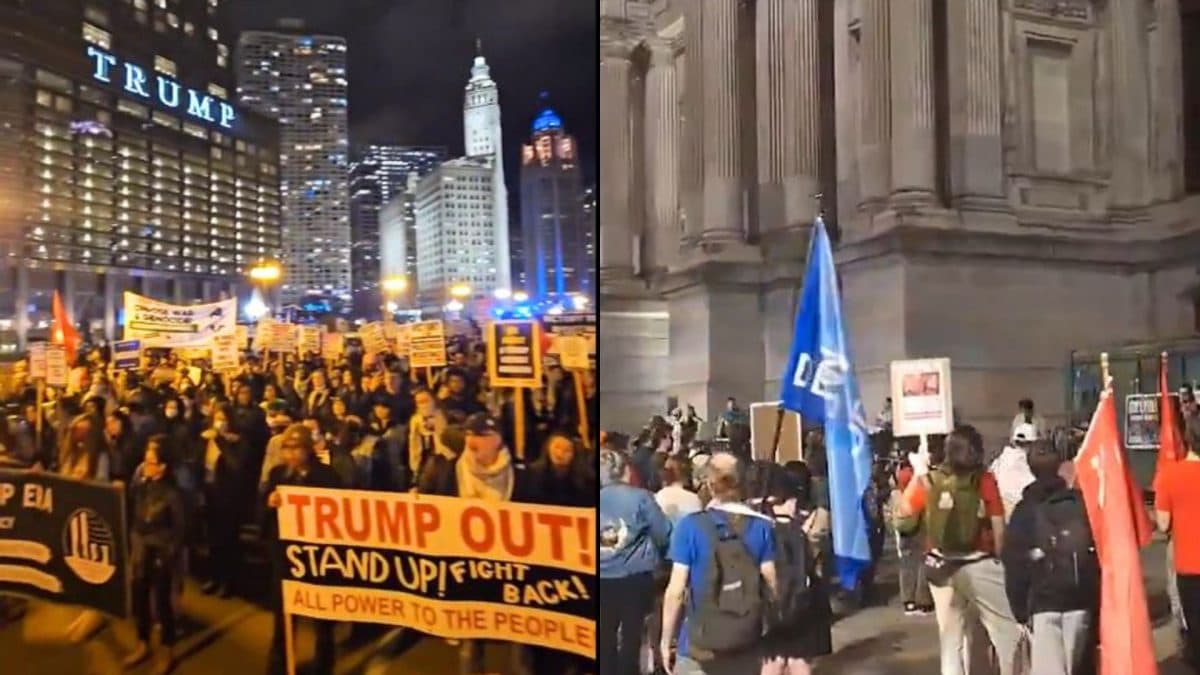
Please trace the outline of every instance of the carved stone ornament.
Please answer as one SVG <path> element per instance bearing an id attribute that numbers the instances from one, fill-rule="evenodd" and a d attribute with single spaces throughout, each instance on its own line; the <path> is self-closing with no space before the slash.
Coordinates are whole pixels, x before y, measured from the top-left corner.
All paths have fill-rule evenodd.
<path id="1" fill-rule="evenodd" d="M 1014 8 L 1031 11 L 1054 17 L 1086 21 L 1091 18 L 1091 0 L 1014 0 Z"/>

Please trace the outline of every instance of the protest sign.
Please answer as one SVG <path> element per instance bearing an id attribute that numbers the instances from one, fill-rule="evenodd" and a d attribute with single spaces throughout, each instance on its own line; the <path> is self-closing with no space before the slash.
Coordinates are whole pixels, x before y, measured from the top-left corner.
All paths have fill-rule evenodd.
<path id="1" fill-rule="evenodd" d="M 1125 417 L 1125 448 L 1132 450 L 1157 450 L 1159 446 L 1160 418 L 1160 393 L 1150 394 L 1130 394 L 1126 396 Z M 1169 395 L 1178 399 L 1178 393 L 1170 393 Z"/>
<path id="2" fill-rule="evenodd" d="M 486 339 L 489 382 L 492 387 L 523 387 L 534 388 L 542 386 L 541 377 L 541 357 L 540 324 L 535 320 L 505 320 L 488 323 Z"/>
<path id="3" fill-rule="evenodd" d="M 319 354 L 321 351 L 321 328 L 318 326 L 309 326 L 298 326 L 298 351 L 300 355 L 311 354 Z"/>
<path id="4" fill-rule="evenodd" d="M 275 323 L 273 319 L 267 318 L 263 318 L 258 321 L 255 327 L 251 348 L 256 351 L 268 351 L 270 346 L 271 326 Z"/>
<path id="5" fill-rule="evenodd" d="M 953 429 L 953 403 L 951 387 L 951 367 L 949 358 L 892 361 L 890 366 L 891 392 L 893 404 L 893 432 L 896 437 L 947 434 Z"/>
<path id="6" fill-rule="evenodd" d="M 211 366 L 214 371 L 219 372 L 237 371 L 239 364 L 240 350 L 236 334 L 213 337 L 211 352 Z"/>
<path id="7" fill-rule="evenodd" d="M 237 300 L 232 299 L 211 303 L 192 305 L 175 305 L 158 301 L 129 292 L 124 292 L 124 310 L 125 316 L 124 339 L 141 339 L 143 347 L 174 347 L 206 344 L 215 336 L 236 333 Z"/>
<path id="8" fill-rule="evenodd" d="M 113 342 L 112 357 L 114 367 L 118 370 L 132 370 L 138 368 L 140 360 L 140 341 L 136 340 L 127 340 L 123 341 Z"/>
<path id="9" fill-rule="evenodd" d="M 46 361 L 46 342 L 38 342 L 36 343 L 30 343 L 28 347 L 28 376 L 33 379 L 42 378 L 46 377 L 47 364 Z"/>
<path id="10" fill-rule="evenodd" d="M 122 488 L 103 483 L 79 481 L 44 472 L 0 470 L 0 560 L 0 593 L 13 593 L 46 599 L 58 603 L 87 606 L 118 617 L 127 617 L 129 605 L 128 561 L 125 551 L 126 527 Z"/>
<path id="11" fill-rule="evenodd" d="M 587 339 L 580 335 L 564 335 L 556 338 L 553 343 L 557 348 L 558 354 L 562 367 L 569 370 L 586 370 L 592 367 L 589 355 Z"/>
<path id="12" fill-rule="evenodd" d="M 238 350 L 244 350 L 249 348 L 249 328 L 247 325 L 236 325 L 235 336 Z"/>
<path id="13" fill-rule="evenodd" d="M 493 639 L 543 646 L 595 658 L 596 510 L 405 494 L 281 486 L 278 515 L 283 574 L 283 607 L 286 612 L 325 620 L 371 622 L 402 626 L 448 639 Z"/>
<path id="14" fill-rule="evenodd" d="M 327 332 L 322 334 L 321 339 L 321 357 L 327 360 L 335 360 L 341 356 L 345 351 L 344 344 L 344 335 L 340 333 Z"/>
<path id="15" fill-rule="evenodd" d="M 783 411 L 782 425 L 779 419 L 781 401 L 767 402 L 751 403 L 749 407 L 750 441 L 752 455 L 755 460 L 772 461 L 782 464 L 791 461 L 802 461 L 802 421 L 800 415 L 793 411 Z M 774 447 L 775 435 L 777 427 L 779 432 L 778 448 Z"/>
<path id="16" fill-rule="evenodd" d="M 444 326 L 440 320 L 416 322 L 409 324 L 409 350 L 410 366 L 415 368 L 424 367 L 439 367 L 447 365 Z"/>
<path id="17" fill-rule="evenodd" d="M 68 366 L 65 346 L 58 344 L 47 344 L 45 348 L 46 370 L 46 385 L 54 387 L 66 387 L 68 383 Z"/>
<path id="18" fill-rule="evenodd" d="M 410 340 L 410 330 L 408 324 L 399 324 L 392 321 L 387 321 L 383 323 L 384 334 L 390 349 L 394 355 L 406 358 L 409 356 Z"/>
<path id="19" fill-rule="evenodd" d="M 299 338 L 298 326 L 292 324 L 272 322 L 267 328 L 266 347 L 268 351 L 282 353 L 293 353 L 297 351 Z"/>
<path id="20" fill-rule="evenodd" d="M 596 315 L 580 312 L 573 312 L 554 315 L 547 314 L 542 318 L 545 329 L 550 335 L 556 338 L 563 336 L 578 336 L 583 338 L 586 342 L 589 354 L 594 355 L 596 350 Z M 558 354 L 558 346 L 551 346 L 550 353 Z"/>
<path id="21" fill-rule="evenodd" d="M 370 353 L 380 353 L 388 351 L 388 346 L 384 326 L 381 322 L 371 322 L 362 326 L 359 332 L 364 351 Z"/>

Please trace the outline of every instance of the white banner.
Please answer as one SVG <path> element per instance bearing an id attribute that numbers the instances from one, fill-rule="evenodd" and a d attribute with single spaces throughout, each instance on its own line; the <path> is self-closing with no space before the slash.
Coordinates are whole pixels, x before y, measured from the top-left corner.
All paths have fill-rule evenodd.
<path id="1" fill-rule="evenodd" d="M 129 292 L 124 292 L 124 339 L 140 339 L 144 347 L 170 347 L 206 345 L 215 336 L 236 334 L 237 300 L 233 299 L 189 306 L 168 304 Z"/>

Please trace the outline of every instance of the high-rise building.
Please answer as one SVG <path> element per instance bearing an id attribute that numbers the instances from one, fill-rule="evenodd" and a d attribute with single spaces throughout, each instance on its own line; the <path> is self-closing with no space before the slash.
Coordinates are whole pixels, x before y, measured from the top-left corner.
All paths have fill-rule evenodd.
<path id="1" fill-rule="evenodd" d="M 591 288 L 590 259 L 585 247 L 585 221 L 583 209 L 581 179 L 575 138 L 566 133 L 561 118 L 548 104 L 543 93 L 543 105 L 533 121 L 530 143 L 523 145 L 520 170 L 522 254 L 524 265 L 524 287 L 531 297 L 539 300 L 562 298 L 569 293 L 589 293 Z"/>
<path id="2" fill-rule="evenodd" d="M 281 289 L 284 301 L 294 301 L 310 293 L 348 301 L 351 295 L 351 237 L 348 200 L 347 44 L 343 37 L 305 33 L 303 23 L 292 20 L 279 23 L 279 30 L 243 32 L 237 47 L 238 97 L 243 104 L 280 121 L 281 174 L 284 276 Z"/>
<path id="3" fill-rule="evenodd" d="M 405 306 L 413 306 L 420 293 L 417 275 L 416 218 L 415 207 L 420 175 L 415 171 L 410 173 L 404 190 L 382 207 L 379 216 L 379 272 L 382 278 L 403 277 L 409 282 L 406 296 L 396 300 Z"/>
<path id="4" fill-rule="evenodd" d="M 594 186 L 589 186 L 583 190 L 580 200 L 583 217 L 583 248 L 586 259 L 586 285 L 581 284 L 582 292 L 591 296 L 595 295 L 596 263 L 596 240 L 598 229 L 596 190 Z"/>
<path id="5" fill-rule="evenodd" d="M 511 263 L 509 249 L 508 201 L 503 169 L 501 116 L 498 86 L 490 75 L 490 69 L 483 55 L 478 40 L 470 77 L 465 89 L 463 116 L 465 155 L 471 158 L 484 158 L 491 162 L 492 175 L 491 198 L 493 233 L 491 239 L 495 242 L 496 276 L 496 288 L 511 288 Z"/>
<path id="6" fill-rule="evenodd" d="M 75 0 L 24 0 L 0 4 L 0 37 L 6 46 L 0 61 L 0 251 L 13 274 L 0 274 L 0 352 L 15 350 L 30 337 L 43 338 L 52 291 L 59 290 L 69 311 L 81 326 L 118 338 L 120 295 L 125 289 L 177 303 L 235 293 L 241 273 L 258 259 L 277 255 L 279 246 L 278 124 L 243 107 L 234 100 L 228 3 L 221 0 L 177 0 L 171 3 L 80 3 Z"/>
<path id="7" fill-rule="evenodd" d="M 408 217 L 411 221 L 411 199 L 404 200 L 410 174 L 421 176 L 428 174 L 447 158 L 446 147 L 427 147 L 380 145 L 368 145 L 358 150 L 350 168 L 350 207 L 352 246 L 352 283 L 356 312 L 367 313 L 380 305 L 379 284 L 381 269 L 381 208 L 398 199 L 402 219 Z"/>
<path id="8" fill-rule="evenodd" d="M 494 165 L 489 157 L 470 157 L 450 160 L 419 181 L 416 189 L 415 208 L 417 285 L 422 306 L 433 308 L 440 307 L 450 300 L 449 290 L 457 284 L 468 284 L 476 298 L 487 298 L 498 288 L 509 288 L 501 281 L 501 270 L 507 268 L 509 260 L 498 261 L 493 209 Z"/>

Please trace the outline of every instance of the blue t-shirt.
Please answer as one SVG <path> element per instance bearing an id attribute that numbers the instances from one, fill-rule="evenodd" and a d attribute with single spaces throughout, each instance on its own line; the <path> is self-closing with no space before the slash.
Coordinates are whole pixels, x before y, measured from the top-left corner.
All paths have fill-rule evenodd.
<path id="1" fill-rule="evenodd" d="M 678 656 L 688 656 L 688 618 L 696 609 L 697 599 L 704 591 L 704 583 L 713 554 L 713 543 L 699 518 L 711 518 L 716 522 L 719 533 L 729 526 L 729 514 L 719 509 L 708 509 L 685 517 L 677 524 L 673 533 L 669 550 L 669 557 L 672 562 L 687 565 L 689 569 L 688 600 L 678 638 L 677 651 Z M 759 565 L 775 559 L 775 546 L 772 521 L 758 517 L 748 517 L 743 538 L 753 560 Z"/>

